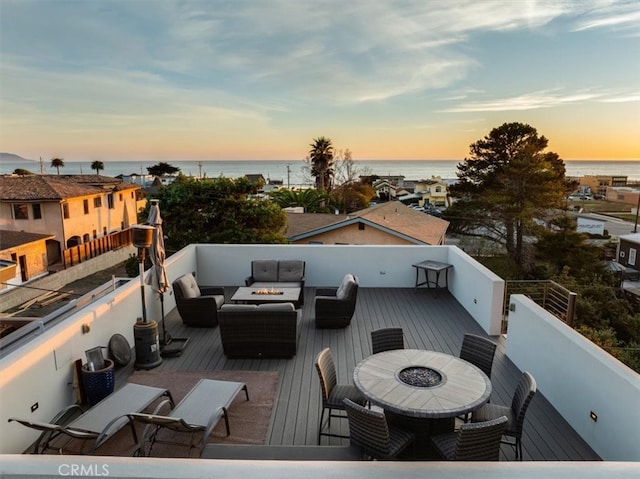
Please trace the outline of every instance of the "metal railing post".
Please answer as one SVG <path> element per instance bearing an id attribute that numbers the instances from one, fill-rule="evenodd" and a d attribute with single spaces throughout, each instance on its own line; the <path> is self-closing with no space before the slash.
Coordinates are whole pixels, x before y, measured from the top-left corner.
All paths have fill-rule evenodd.
<path id="1" fill-rule="evenodd" d="M 573 326 L 574 317 L 575 313 L 575 308 L 577 297 L 577 293 L 573 292 L 570 292 L 568 298 L 567 312 L 567 316 L 566 321 L 569 326 Z"/>

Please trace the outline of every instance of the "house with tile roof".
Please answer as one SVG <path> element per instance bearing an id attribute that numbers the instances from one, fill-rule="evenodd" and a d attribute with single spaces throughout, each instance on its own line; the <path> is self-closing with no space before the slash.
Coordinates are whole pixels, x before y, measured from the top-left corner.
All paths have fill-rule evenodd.
<path id="1" fill-rule="evenodd" d="M 292 244 L 330 244 L 407 245 L 445 245 L 445 236 L 449 222 L 410 208 L 398 201 L 384 203 L 345 215 L 288 212 L 285 235 Z"/>
<path id="2" fill-rule="evenodd" d="M 46 242 L 48 261 L 50 265 L 60 261 L 67 249 L 128 229 L 133 224 L 137 223 L 137 203 L 136 192 L 141 189 L 139 185 L 125 183 L 120 179 L 99 175 L 36 175 L 20 176 L 9 175 L 0 177 L 0 230 L 50 235 Z"/>

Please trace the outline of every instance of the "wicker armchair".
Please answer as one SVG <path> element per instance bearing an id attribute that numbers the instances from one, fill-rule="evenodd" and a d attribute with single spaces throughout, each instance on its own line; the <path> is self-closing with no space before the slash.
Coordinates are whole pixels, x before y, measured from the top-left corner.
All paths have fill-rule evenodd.
<path id="1" fill-rule="evenodd" d="M 217 312 L 224 303 L 224 288 L 199 286 L 191 273 L 188 273 L 176 279 L 173 283 L 176 305 L 184 324 L 188 326 L 201 327 L 216 327 L 218 324 Z"/>
<path id="2" fill-rule="evenodd" d="M 349 423 L 351 445 L 361 448 L 365 455 L 373 459 L 386 460 L 395 458 L 409 446 L 414 443 L 415 435 L 411 432 L 388 425 L 384 412 L 380 410 L 372 410 L 355 403 L 348 399 L 343 399 Z"/>
<path id="3" fill-rule="evenodd" d="M 405 348 L 404 341 L 404 334 L 402 328 L 383 328 L 371 332 L 372 355 L 374 354 L 385 351 Z"/>
<path id="4" fill-rule="evenodd" d="M 330 349 L 326 348 L 318 354 L 315 364 L 321 385 L 322 401 L 322 409 L 319 423 L 318 438 L 319 445 L 322 436 L 348 438 L 349 436 L 323 432 L 324 428 L 324 419 L 325 411 L 328 411 L 327 422 L 327 430 L 331 425 L 331 418 L 345 418 L 347 416 L 333 413 L 334 410 L 345 410 L 344 399 L 349 399 L 357 404 L 364 405 L 367 401 L 360 393 L 354 385 L 342 385 L 337 383 L 337 376 Z"/>
<path id="5" fill-rule="evenodd" d="M 462 424 L 457 432 L 439 435 L 431 438 L 434 448 L 443 459 L 459 461 L 499 461 L 501 439 L 508 420 L 505 416 L 484 422 Z"/>
<path id="6" fill-rule="evenodd" d="M 472 423 L 487 421 L 505 415 L 508 421 L 503 435 L 514 438 L 514 441 L 506 440 L 502 442 L 508 444 L 515 448 L 516 455 L 516 459 L 523 460 L 522 447 L 522 435 L 525 416 L 530 403 L 537 390 L 536 382 L 532 375 L 525 371 L 522 375 L 516 388 L 512 401 L 511 406 L 505 406 L 493 404 L 486 404 L 477 411 L 472 414 Z"/>
<path id="7" fill-rule="evenodd" d="M 352 274 L 346 274 L 339 288 L 319 288 L 316 290 L 315 303 L 315 322 L 316 328 L 343 328 L 349 325 L 355 311 L 359 282 L 357 277 Z"/>

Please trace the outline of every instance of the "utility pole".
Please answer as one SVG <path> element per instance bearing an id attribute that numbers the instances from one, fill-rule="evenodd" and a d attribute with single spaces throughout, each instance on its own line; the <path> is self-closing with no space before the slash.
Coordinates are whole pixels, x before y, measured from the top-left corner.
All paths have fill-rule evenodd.
<path id="1" fill-rule="evenodd" d="M 633 233 L 637 233 L 638 231 L 638 223 L 640 207 L 640 190 L 639 188 L 637 195 L 638 193 L 638 200 L 637 202 L 635 219 L 634 230 L 631 232 Z"/>
<path id="2" fill-rule="evenodd" d="M 287 164 L 287 188 L 290 189 L 290 164 Z"/>
<path id="3" fill-rule="evenodd" d="M 198 162 L 199 172 L 199 179 L 202 179 L 202 162 L 200 161 Z"/>
<path id="4" fill-rule="evenodd" d="M 43 161 L 42 157 L 40 155 L 40 174 L 42 175 L 44 174 L 44 170 Z"/>

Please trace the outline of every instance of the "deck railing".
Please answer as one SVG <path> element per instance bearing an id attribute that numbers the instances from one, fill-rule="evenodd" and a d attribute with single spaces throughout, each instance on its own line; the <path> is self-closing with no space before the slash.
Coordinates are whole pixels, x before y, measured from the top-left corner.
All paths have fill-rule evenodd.
<path id="1" fill-rule="evenodd" d="M 502 334 L 507 333 L 507 321 L 509 301 L 510 296 L 514 294 L 522 294 L 528 297 L 556 317 L 570 326 L 574 325 L 573 324 L 577 294 L 557 283 L 551 280 L 539 281 L 512 280 L 505 282 L 505 292 L 502 328 Z"/>
<path id="2" fill-rule="evenodd" d="M 70 267 L 110 251 L 132 244 L 132 228 L 121 231 L 113 233 L 103 237 L 94 239 L 69 248 L 63 251 L 63 263 L 65 268 Z"/>

